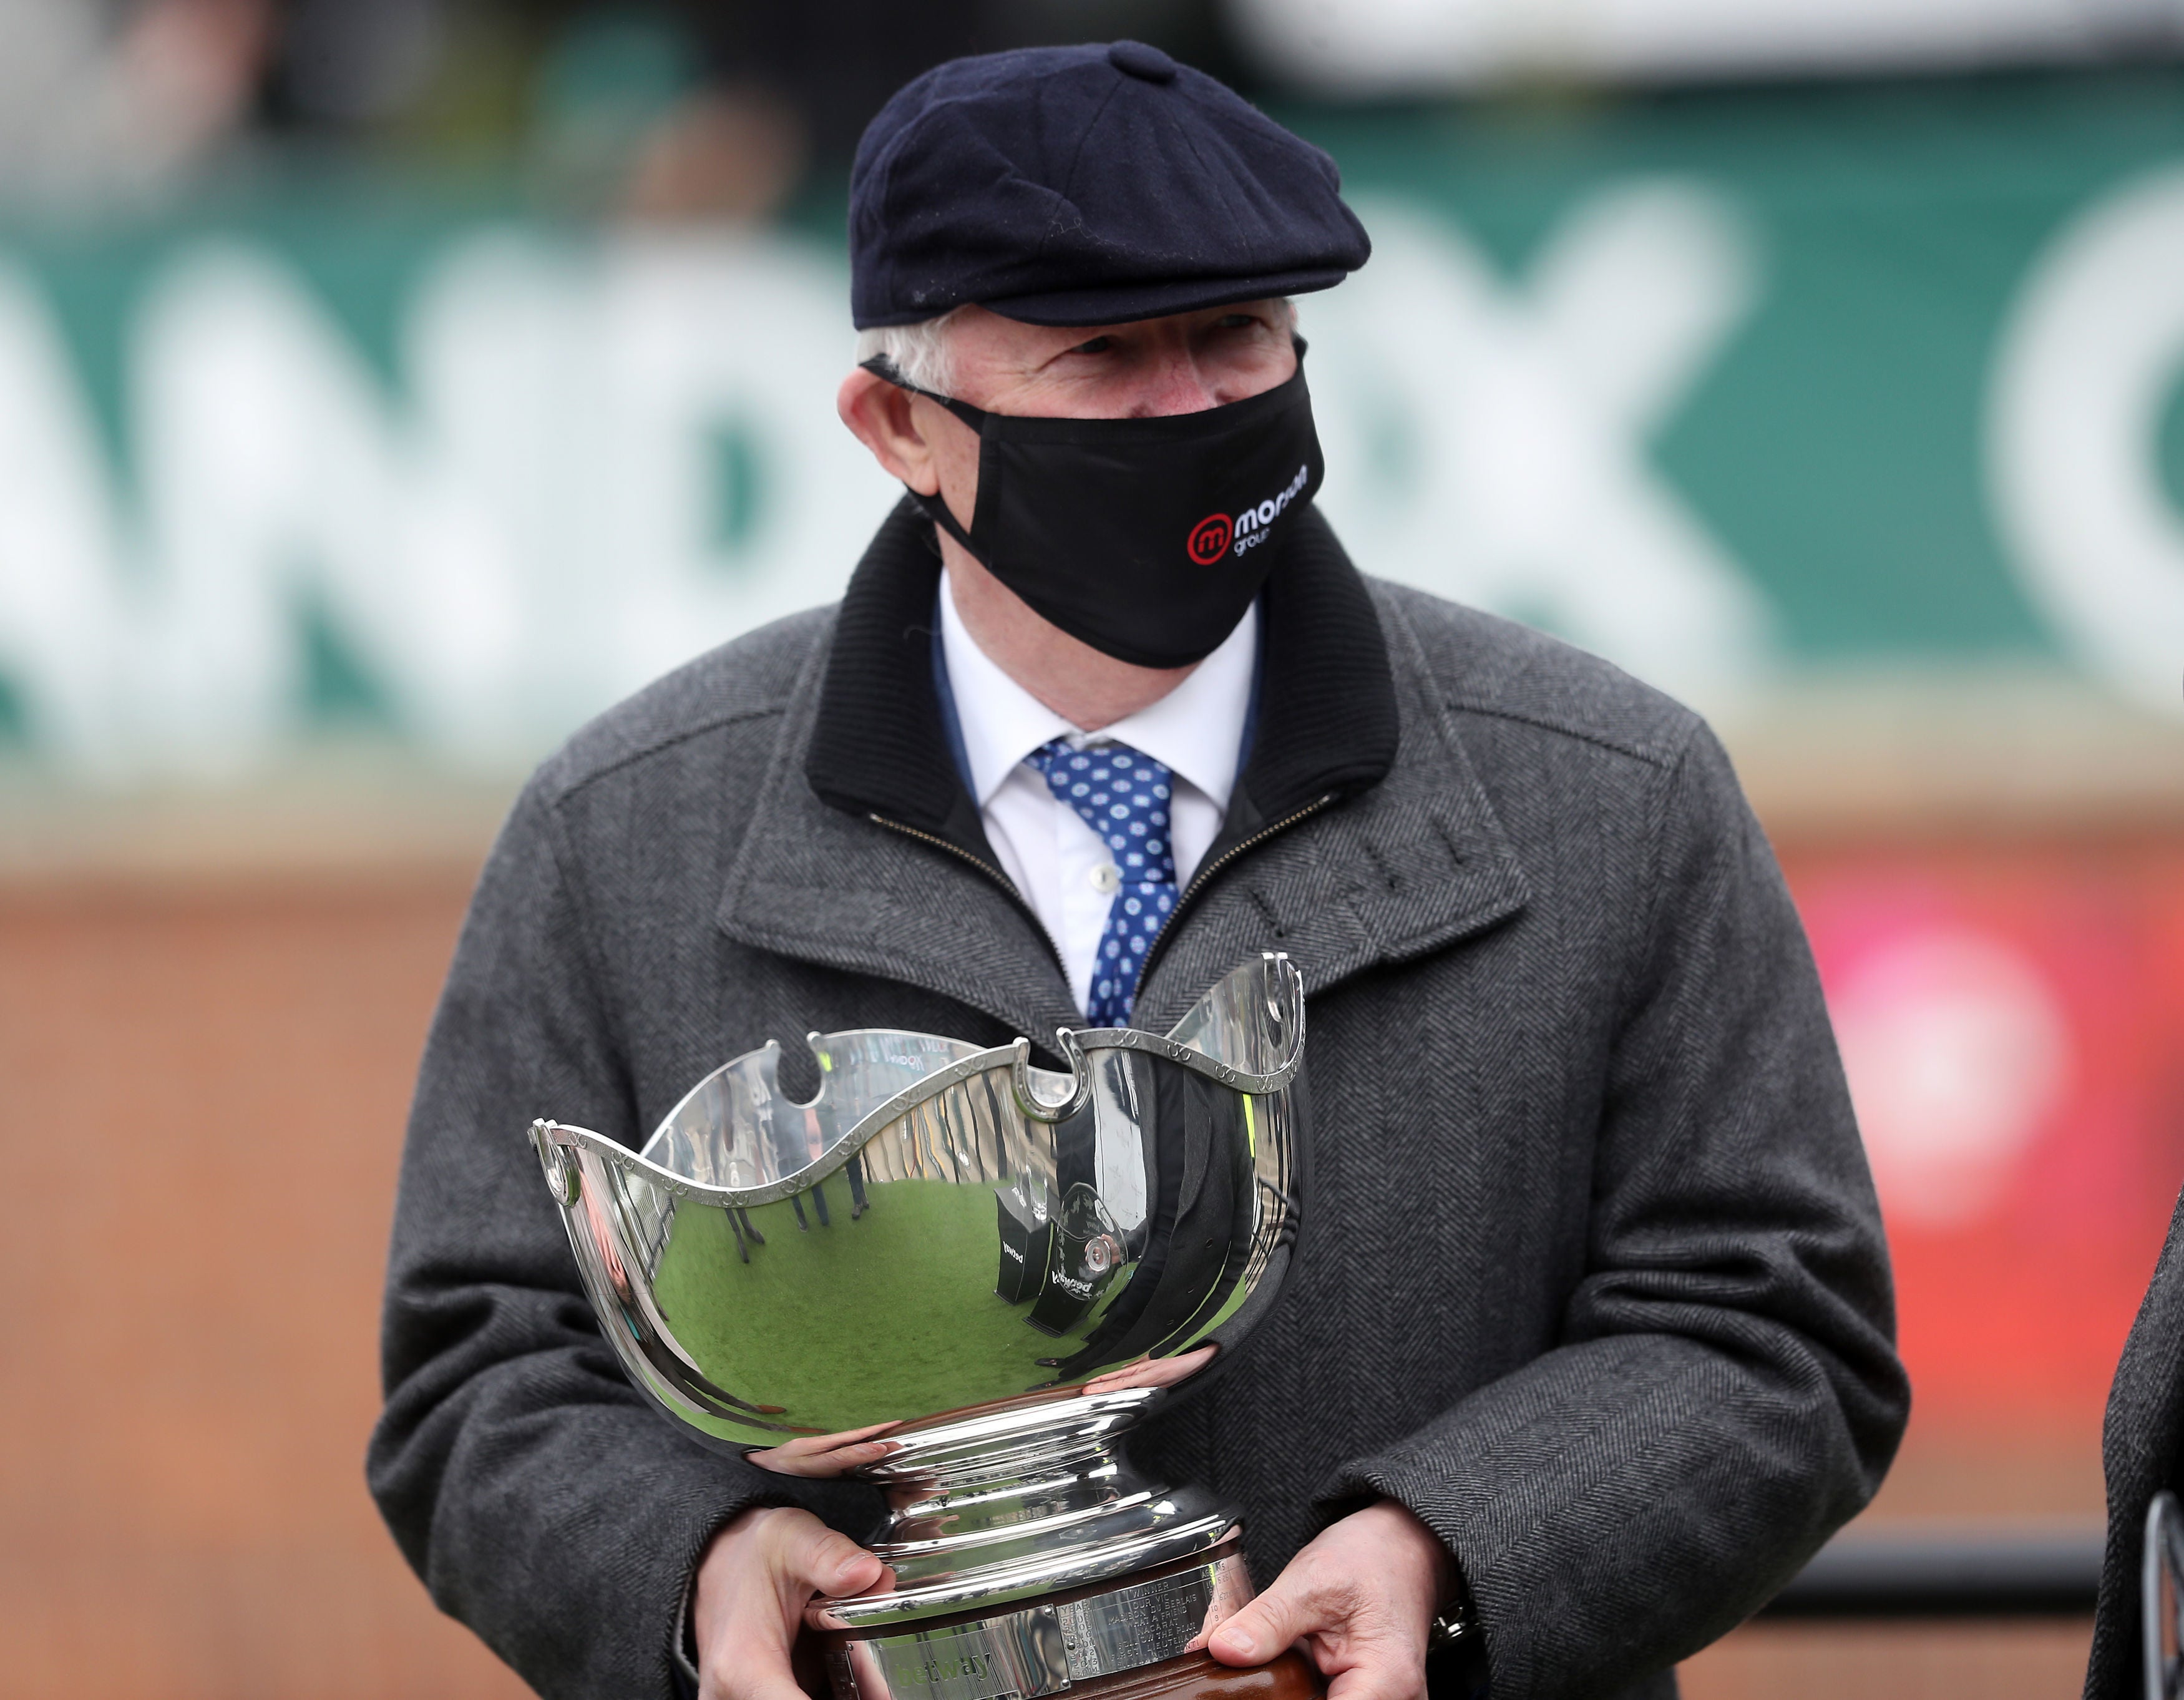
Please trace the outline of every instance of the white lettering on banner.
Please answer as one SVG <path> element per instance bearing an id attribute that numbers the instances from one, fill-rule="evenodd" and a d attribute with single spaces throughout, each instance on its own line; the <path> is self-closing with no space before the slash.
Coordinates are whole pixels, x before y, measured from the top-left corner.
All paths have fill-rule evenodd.
<path id="1" fill-rule="evenodd" d="M 1755 586 L 1646 458 L 1646 446 L 1747 314 L 1757 291 L 1752 237 L 1719 195 L 1684 183 L 1644 181 L 1602 191 L 1575 209 L 1551 234 L 1521 287 L 1504 282 L 1456 228 L 1406 206 L 1381 203 L 1360 209 L 1375 242 L 1373 262 L 1339 289 L 1306 298 L 1316 413 L 1329 471 L 1319 502 L 1365 568 L 1455 599 L 1545 623 L 1657 684 L 1710 707 L 1728 705 L 1769 656 L 1772 615 Z"/>
<path id="2" fill-rule="evenodd" d="M 27 280 L 0 276 L 0 674 L 15 690 L 39 753 L 78 777 L 240 772 L 304 736 L 304 605 L 322 613 L 424 755 L 507 768 L 618 696 L 735 633 L 835 595 L 892 498 L 889 486 L 833 416 L 830 397 L 848 356 L 837 269 L 785 240 L 624 242 L 595 256 L 491 233 L 451 248 L 411 302 L 400 352 L 407 395 L 390 396 L 289 267 L 259 248 L 223 242 L 187 249 L 153 281 L 128 343 L 129 426 L 140 478 L 137 523 L 124 526 L 49 316 Z M 761 496 L 727 543 L 717 535 L 721 445 L 731 432 Z"/>
<path id="3" fill-rule="evenodd" d="M 448 641 L 463 658 L 485 661 L 465 625 L 460 580 L 444 602 L 435 597 L 437 549 L 387 402 L 360 359 L 287 270 L 251 249 L 221 244 L 190 251 L 164 276 L 135 331 L 132 426 L 142 460 L 141 496 L 153 577 L 143 737 L 157 742 L 164 766 L 238 770 L 268 755 L 305 694 L 305 654 L 298 637 L 297 605 L 314 600 L 404 715 L 425 732 L 460 738 L 464 729 L 430 712 L 432 661 Z"/>
<path id="4" fill-rule="evenodd" d="M 2184 714 L 2184 518 L 2163 488 L 2156 448 L 2164 407 L 2184 382 L 2184 170 L 2171 170 L 2125 187 L 2070 223 L 2041 256 L 2015 303 L 1998 347 L 1988 409 L 1987 464 L 1992 507 L 2023 584 L 2051 622 L 2091 669 L 2148 705 L 2172 716 Z"/>
<path id="5" fill-rule="evenodd" d="M 265 248 L 232 242 L 187 246 L 149 282 L 127 338 L 125 382 L 136 500 L 114 492 L 50 315 L 27 277 L 0 274 L 0 667 L 42 756 L 83 777 L 243 772 L 306 739 L 307 610 L 332 632 L 422 757 L 507 770 L 617 697 L 741 630 L 836 596 L 895 492 L 834 416 L 831 398 L 849 357 L 838 267 L 783 237 L 617 242 L 591 250 L 488 230 L 450 246 L 404 304 L 393 386 L 369 365 L 291 265 Z M 1556 228 L 1520 286 L 1503 281 L 1455 228 L 1396 205 L 1368 208 L 1375 259 L 1346 286 L 1306 303 L 1330 514 L 1367 569 L 1551 625 L 1674 691 L 1718 705 L 1768 654 L 1769 612 L 1740 571 L 1646 460 L 1646 444 L 1735 330 L 1754 290 L 1749 238 L 1717 197 L 1685 186 L 1641 183 L 1596 195 Z M 1251 548 L 1307 482 L 1306 471 L 1238 517 L 1219 549 Z M 722 522 L 723 454 L 738 468 L 739 506 Z"/>
<path id="6" fill-rule="evenodd" d="M 118 712 L 114 686 L 126 671 L 118 650 L 124 636 L 123 582 L 114 504 L 87 412 L 63 359 L 60 332 L 32 285 L 11 269 L 0 268 L 0 676 L 14 684 L 36 744 L 74 772 L 115 778 L 126 769 L 129 739 Z"/>

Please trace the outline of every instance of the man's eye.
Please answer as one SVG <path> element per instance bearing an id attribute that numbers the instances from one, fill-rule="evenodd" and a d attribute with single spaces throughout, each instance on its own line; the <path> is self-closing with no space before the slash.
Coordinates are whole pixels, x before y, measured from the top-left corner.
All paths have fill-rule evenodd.
<path id="1" fill-rule="evenodd" d="M 1084 354 L 1095 354 L 1106 353 L 1113 346 L 1112 338 L 1104 335 L 1091 339 L 1072 348 L 1070 353 Z"/>
<path id="2" fill-rule="evenodd" d="M 1217 323 L 1217 328 L 1227 330 L 1240 329 L 1256 326 L 1260 321 L 1254 315 L 1239 313 L 1223 315 Z"/>

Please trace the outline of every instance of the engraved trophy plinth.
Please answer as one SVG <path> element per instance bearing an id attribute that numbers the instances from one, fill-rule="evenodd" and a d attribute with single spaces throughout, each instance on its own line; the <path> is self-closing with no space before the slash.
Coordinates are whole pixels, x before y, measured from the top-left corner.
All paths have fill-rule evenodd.
<path id="1" fill-rule="evenodd" d="M 934 1035 L 878 1029 L 809 1036 L 822 1083 L 812 1103 L 793 1103 L 776 1086 L 777 1044 L 733 1060 L 697 1084 L 637 1152 L 588 1130 L 540 1121 L 532 1133 L 593 1305 L 630 1377 L 667 1413 L 716 1446 L 741 1453 L 797 1441 L 820 1453 L 881 1424 L 896 1452 L 850 1473 L 883 1488 L 891 1514 L 872 1548 L 892 1569 L 886 1591 L 816 1601 L 807 1613 L 840 1700 L 1031 1700 L 1180 1660 L 1213 1676 L 1199 1648 L 1213 1625 L 1251 1597 L 1234 1510 L 1201 1489 L 1145 1480 L 1119 1450 L 1123 1433 L 1249 1330 L 1279 1288 L 1296 1228 L 1304 1002 L 1301 977 L 1285 956 L 1269 955 L 1229 973 L 1165 1036 L 1127 1028 L 1059 1033 L 1067 1073 L 1031 1067 L 1027 1040 L 990 1050 Z M 1293 1667 L 1288 1692 L 1318 1692 Z"/>

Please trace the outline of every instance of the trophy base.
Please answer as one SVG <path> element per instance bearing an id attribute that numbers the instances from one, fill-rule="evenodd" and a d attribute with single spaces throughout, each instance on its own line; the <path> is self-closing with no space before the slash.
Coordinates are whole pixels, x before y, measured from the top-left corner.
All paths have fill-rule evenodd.
<path id="1" fill-rule="evenodd" d="M 1327 1694 L 1327 1686 L 1304 1656 L 1290 1650 L 1266 1665 L 1240 1669 L 1223 1665 L 1201 1652 L 1130 1674 L 1074 1685 L 1069 1692 L 1073 1700 L 1320 1700 Z"/>
<path id="2" fill-rule="evenodd" d="M 836 1700 L 1027 1700 L 1067 1693 L 1074 1700 L 1152 1700 L 1204 1695 L 1233 1700 L 1308 1700 L 1326 1692 L 1307 1661 L 1292 1653 L 1264 1667 L 1238 1669 L 1222 1665 L 1200 1650 L 1208 1632 L 1250 1599 L 1253 1590 L 1234 1540 L 1195 1558 L 1100 1584 L 997 1607 L 852 1630 L 832 1630 L 816 1636 Z"/>

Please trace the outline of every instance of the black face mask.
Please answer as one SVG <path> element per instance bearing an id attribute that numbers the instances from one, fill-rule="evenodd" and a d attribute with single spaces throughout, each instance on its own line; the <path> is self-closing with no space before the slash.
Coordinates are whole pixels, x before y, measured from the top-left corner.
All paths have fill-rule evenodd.
<path id="1" fill-rule="evenodd" d="M 879 376 L 939 402 L 979 433 L 981 451 L 975 513 L 967 532 L 939 496 L 913 495 L 927 514 L 1043 618 L 1103 653 L 1133 665 L 1169 668 L 1201 661 L 1231 633 L 1260 591 L 1295 521 L 1286 518 L 1317 493 L 1324 469 L 1303 375 L 1300 339 L 1298 371 L 1275 389 L 1226 405 L 1184 415 L 1109 420 L 997 415 L 905 383 L 881 357 L 865 364 Z"/>

